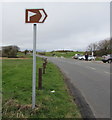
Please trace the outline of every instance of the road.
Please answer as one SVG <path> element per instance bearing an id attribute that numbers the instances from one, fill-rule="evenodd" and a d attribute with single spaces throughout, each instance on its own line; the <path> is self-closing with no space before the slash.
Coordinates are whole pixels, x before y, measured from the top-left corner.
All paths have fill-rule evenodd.
<path id="1" fill-rule="evenodd" d="M 58 66 L 61 70 L 61 71 L 65 73 L 66 75 L 70 80 L 74 87 L 75 87 L 80 91 L 82 96 L 84 97 L 86 101 L 89 105 L 92 111 L 92 112 L 96 118 L 110 118 L 110 66 L 107 62 L 106 64 L 98 62 L 83 61 L 71 59 L 59 58 L 52 57 L 48 57 L 48 60 L 52 62 Z"/>

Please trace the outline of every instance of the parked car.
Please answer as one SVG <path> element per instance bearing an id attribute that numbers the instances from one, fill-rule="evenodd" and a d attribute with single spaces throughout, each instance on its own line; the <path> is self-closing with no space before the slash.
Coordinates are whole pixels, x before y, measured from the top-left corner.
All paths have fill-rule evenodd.
<path id="1" fill-rule="evenodd" d="M 88 58 L 89 61 L 94 60 L 95 60 L 96 57 L 95 57 L 91 55 L 89 55 Z M 83 55 L 81 56 L 79 56 L 78 59 L 81 60 L 85 60 L 85 56 Z"/>
<path id="2" fill-rule="evenodd" d="M 76 54 L 71 58 L 75 59 L 79 59 L 78 58 L 80 55 L 81 54 Z"/>
<path id="3" fill-rule="evenodd" d="M 77 58 L 80 60 L 85 60 L 85 56 L 83 55 L 81 55 Z"/>
<path id="4" fill-rule="evenodd" d="M 112 63 L 112 57 L 109 53 L 106 57 L 106 55 L 102 56 L 104 58 L 102 59 L 103 63 L 109 62 L 107 63 Z"/>
<path id="5" fill-rule="evenodd" d="M 109 59 L 110 58 L 110 54 L 106 54 L 108 55 L 103 55 L 102 58 L 105 59 Z"/>
<path id="6" fill-rule="evenodd" d="M 94 60 L 95 60 L 96 57 L 95 57 L 91 55 L 89 55 L 88 58 L 89 61 Z"/>

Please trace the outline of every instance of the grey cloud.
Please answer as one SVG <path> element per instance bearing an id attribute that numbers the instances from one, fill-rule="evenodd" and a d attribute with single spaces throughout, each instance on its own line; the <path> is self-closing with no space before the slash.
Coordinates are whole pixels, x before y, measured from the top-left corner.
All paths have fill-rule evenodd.
<path id="1" fill-rule="evenodd" d="M 31 49 L 32 47 L 32 41 L 33 35 L 32 30 L 32 24 L 25 24 L 24 22 L 25 15 L 24 17 L 25 8 L 44 8 L 48 14 L 48 18 L 46 19 L 45 23 L 41 24 L 38 25 L 37 34 L 37 47 L 40 49 L 52 50 L 55 49 L 63 49 L 61 48 L 68 49 L 72 49 L 76 50 L 81 49 L 86 49 L 86 46 L 91 42 L 98 41 L 105 38 L 109 37 L 109 3 L 88 3 L 84 2 L 86 3 L 34 3 L 36 4 L 30 3 L 21 3 L 17 4 L 17 3 L 4 4 L 3 9 L 3 40 L 4 40 L 3 44 L 16 44 L 22 48 L 23 49 L 27 48 Z"/>

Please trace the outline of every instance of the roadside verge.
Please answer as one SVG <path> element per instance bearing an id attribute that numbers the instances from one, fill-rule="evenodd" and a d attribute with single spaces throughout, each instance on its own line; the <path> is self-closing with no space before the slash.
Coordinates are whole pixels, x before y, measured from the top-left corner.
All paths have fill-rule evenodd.
<path id="1" fill-rule="evenodd" d="M 37 86 L 36 91 L 36 107 L 33 111 L 31 108 L 32 98 L 31 100 L 32 92 L 32 59 L 3 59 L 2 82 L 3 83 L 2 90 L 3 97 L 2 102 L 3 100 L 2 109 L 2 116 L 4 119 L 23 118 L 72 118 L 81 118 L 81 116 L 76 104 L 75 105 L 72 99 L 72 98 L 67 91 L 67 88 L 64 82 L 63 77 L 59 70 L 55 65 L 50 62 L 48 62 L 46 68 L 46 72 L 43 76 L 43 80 L 42 89 L 40 90 L 39 91 Z M 43 62 L 41 58 L 37 58 L 37 70 L 36 72 L 38 77 L 38 68 L 42 68 L 42 66 Z M 37 80 L 38 82 L 38 78 L 37 76 Z"/>

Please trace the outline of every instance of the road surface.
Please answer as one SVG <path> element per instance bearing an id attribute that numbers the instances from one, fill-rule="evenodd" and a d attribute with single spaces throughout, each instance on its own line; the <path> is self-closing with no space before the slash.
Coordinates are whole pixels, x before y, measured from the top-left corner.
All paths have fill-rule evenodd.
<path id="1" fill-rule="evenodd" d="M 93 113 L 96 118 L 110 118 L 110 64 L 106 63 L 106 64 L 98 62 L 83 61 L 71 59 L 59 58 L 52 57 L 48 57 L 48 60 L 52 62 L 58 66 L 61 70 L 63 72 L 64 72 L 74 86 L 75 87 L 80 91 L 82 96 L 84 97 L 86 101 L 89 105 Z"/>

